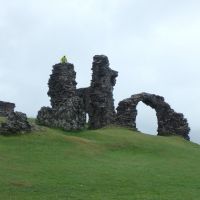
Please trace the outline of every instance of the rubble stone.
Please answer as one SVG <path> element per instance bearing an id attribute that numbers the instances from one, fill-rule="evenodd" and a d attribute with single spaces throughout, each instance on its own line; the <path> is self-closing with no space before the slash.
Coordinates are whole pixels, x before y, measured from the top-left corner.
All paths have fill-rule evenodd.
<path id="1" fill-rule="evenodd" d="M 14 112 L 15 104 L 13 103 L 8 102 L 0 101 L 0 116 L 7 116 L 9 113 Z"/>
<path id="2" fill-rule="evenodd" d="M 52 74 L 50 76 L 49 83 L 48 81 L 49 89 L 48 94 L 50 97 L 52 108 L 48 107 L 42 107 L 37 116 L 37 122 L 41 125 L 52 127 L 56 127 L 61 128 L 65 130 L 78 130 L 84 128 L 86 119 L 86 115 L 83 109 L 83 104 L 82 100 L 76 94 L 76 80 L 75 82 L 76 75 L 73 64 L 69 63 L 60 63 L 53 66 Z"/>
<path id="3" fill-rule="evenodd" d="M 48 93 L 47 93 L 50 98 L 52 108 L 58 108 L 67 102 L 70 98 L 75 96 L 76 88 L 76 84 L 77 84 L 75 80 L 76 78 L 76 71 L 75 73 L 73 64 L 69 63 L 60 63 L 53 66 L 52 75 L 51 73 L 49 81 L 48 83 L 49 89 Z"/>
<path id="4" fill-rule="evenodd" d="M 179 135 L 188 140 L 190 139 L 188 135 L 190 130 L 187 121 L 184 117 L 182 113 L 177 113 L 172 109 L 171 108 L 169 104 L 165 102 L 163 97 L 157 95 L 146 93 L 139 93 L 141 94 L 132 95 L 131 97 L 119 102 L 117 109 L 117 113 L 116 122 L 119 125 L 128 127 L 136 129 L 137 104 L 141 101 L 152 108 L 155 109 L 157 117 L 158 123 L 158 135 L 164 136 L 175 135 Z"/>
<path id="5" fill-rule="evenodd" d="M 0 124 L 0 134 L 5 135 L 11 135 L 19 133 L 26 133 L 31 131 L 31 126 L 28 121 L 27 118 L 26 114 L 25 114 L 21 112 L 10 112 L 7 117 L 7 121 L 3 123 Z"/>
<path id="6" fill-rule="evenodd" d="M 89 117 L 89 128 L 94 129 L 100 128 L 107 125 L 114 123 L 115 119 L 116 111 L 115 113 L 113 94 L 113 87 L 115 86 L 116 82 L 116 77 L 118 76 L 118 72 L 113 70 L 109 67 L 109 61 L 106 55 L 97 55 L 93 57 L 92 72 L 93 70 L 91 83 L 90 87 L 78 89 L 77 92 L 78 96 L 83 100 L 85 112 L 88 113 Z"/>

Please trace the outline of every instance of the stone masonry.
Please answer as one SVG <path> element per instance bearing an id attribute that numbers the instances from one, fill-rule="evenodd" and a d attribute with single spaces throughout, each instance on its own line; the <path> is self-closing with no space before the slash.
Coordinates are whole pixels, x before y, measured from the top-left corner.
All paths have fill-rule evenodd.
<path id="1" fill-rule="evenodd" d="M 106 55 L 97 55 L 93 57 L 92 70 L 92 79 L 89 87 L 85 88 L 76 89 L 76 73 L 73 64 L 66 62 L 60 63 L 53 66 L 53 70 L 48 83 L 49 87 L 48 95 L 50 95 L 51 107 L 42 107 L 38 113 L 37 120 L 39 124 L 54 127 L 62 128 L 65 130 L 78 130 L 84 128 L 86 123 L 86 114 L 89 114 L 89 129 L 96 129 L 112 124 L 129 127 L 136 129 L 137 104 L 141 101 L 147 105 L 155 109 L 158 121 L 158 135 L 180 135 L 189 141 L 189 136 L 188 136 L 190 129 L 187 122 L 182 113 L 177 113 L 165 102 L 163 97 L 154 94 L 142 93 L 130 96 L 131 97 L 120 102 L 117 108 L 117 115 L 115 111 L 113 95 L 113 89 L 116 83 L 116 79 L 118 75 L 118 72 L 113 70 L 109 67 L 109 61 Z"/>
<path id="2" fill-rule="evenodd" d="M 68 62 L 65 56 L 62 58 L 60 63 L 54 65 L 48 83 L 49 89 L 47 93 L 50 98 L 51 107 L 43 107 L 38 111 L 37 120 L 38 124 L 50 127 L 61 128 L 68 131 L 71 130 L 79 130 L 85 128 L 86 124 L 86 114 L 89 114 L 89 120 L 88 127 L 91 129 L 101 128 L 108 125 L 115 124 L 122 126 L 129 127 L 137 130 L 136 124 L 137 110 L 137 106 L 140 101 L 154 109 L 155 109 L 158 122 L 158 127 L 157 131 L 159 136 L 177 135 L 181 136 L 187 140 L 189 140 L 189 133 L 190 129 L 187 121 L 184 117 L 182 113 L 178 113 L 173 110 L 168 103 L 166 103 L 163 97 L 153 94 L 143 93 L 132 95 L 131 97 L 119 102 L 116 113 L 114 105 L 113 90 L 118 76 L 118 72 L 113 70 L 109 67 L 109 61 L 107 56 L 103 55 L 96 55 L 93 57 L 92 70 L 92 79 L 89 87 L 85 88 L 76 89 L 76 73 L 74 69 L 74 65 Z M 7 102 L 0 101 L 0 115 L 2 118 L 2 123 L 0 123 L 0 134 L 7 135 L 18 133 L 30 132 L 33 128 L 29 123 L 25 114 L 20 112 L 14 112 L 15 104 Z M 6 121 L 4 123 L 4 117 L 6 117 Z"/>
<path id="3" fill-rule="evenodd" d="M 30 132 L 32 127 L 31 126 L 28 121 L 26 114 L 25 114 L 21 112 L 12 112 L 8 114 L 6 121 L 0 124 L 0 135 L 11 135 L 15 134 L 24 133 Z"/>
<path id="4" fill-rule="evenodd" d="M 31 126 L 28 121 L 26 114 L 20 112 L 16 112 L 14 111 L 15 107 L 15 105 L 16 104 L 7 102 L 1 101 L 0 102 L 0 115 L 2 118 L 0 124 L 0 135 L 11 135 L 15 134 L 22 133 L 30 132 L 32 127 Z"/>
<path id="5" fill-rule="evenodd" d="M 101 55 L 97 55 L 93 57 L 92 72 L 93 70 L 92 77 L 92 78 L 90 87 L 86 88 L 82 88 L 77 90 L 77 93 L 80 98 L 83 99 L 85 112 L 88 113 L 89 117 L 89 128 L 94 129 L 100 128 L 107 125 L 114 123 L 116 114 L 115 112 L 113 94 L 113 87 L 115 86 L 116 80 L 117 75 L 118 77 L 118 72 L 113 70 L 109 67 L 109 61 L 107 57 L 108 56 Z"/>
<path id="6" fill-rule="evenodd" d="M 78 130 L 84 128 L 86 119 L 85 113 L 83 109 L 83 105 L 82 101 L 76 94 L 76 80 L 75 82 L 76 75 L 73 64 L 69 63 L 60 63 L 53 66 L 53 70 L 48 83 L 49 87 L 48 96 L 50 97 L 51 105 L 53 107 L 42 107 L 37 116 L 37 120 L 39 124 L 44 125 L 51 127 L 56 127 L 61 128 L 65 130 Z"/>
<path id="7" fill-rule="evenodd" d="M 179 135 L 188 140 L 189 140 L 189 136 L 188 136 L 190 129 L 187 122 L 182 113 L 177 113 L 172 109 L 171 109 L 170 105 L 165 102 L 163 97 L 157 95 L 145 93 L 139 93 L 141 94 L 132 95 L 131 97 L 120 102 L 117 108 L 117 114 L 116 123 L 119 125 L 128 127 L 136 129 L 137 104 L 141 101 L 152 108 L 155 109 L 157 117 L 158 123 L 158 135 L 166 136 L 169 135 Z"/>
<path id="8" fill-rule="evenodd" d="M 13 103 L 8 102 L 0 101 L 0 116 L 7 116 L 9 113 L 14 112 L 15 104 Z"/>

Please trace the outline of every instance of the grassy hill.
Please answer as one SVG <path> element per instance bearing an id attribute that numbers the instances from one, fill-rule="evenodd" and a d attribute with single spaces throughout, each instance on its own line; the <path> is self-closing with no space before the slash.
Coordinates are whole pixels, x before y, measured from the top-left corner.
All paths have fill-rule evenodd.
<path id="1" fill-rule="evenodd" d="M 165 137 L 153 136 L 131 131 L 127 129 L 113 127 L 93 131 L 67 132 L 55 129 L 44 128 L 44 130 L 27 135 L 7 137 L 0 136 L 0 199 L 3 200 L 76 200 L 183 200 L 200 200 L 200 146 L 177 137 Z"/>

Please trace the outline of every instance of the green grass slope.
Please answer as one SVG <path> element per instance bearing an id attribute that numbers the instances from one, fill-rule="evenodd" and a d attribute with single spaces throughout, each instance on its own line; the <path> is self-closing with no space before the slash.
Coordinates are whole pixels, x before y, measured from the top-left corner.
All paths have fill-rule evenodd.
<path id="1" fill-rule="evenodd" d="M 177 137 L 167 137 L 151 136 L 121 128 L 106 128 L 94 131 L 70 132 L 66 132 L 59 130 L 46 128 L 42 131 L 27 135 L 6 137 L 0 135 L 0 199 L 3 200 L 76 200 L 185 200 L 200 200 L 200 146 Z"/>

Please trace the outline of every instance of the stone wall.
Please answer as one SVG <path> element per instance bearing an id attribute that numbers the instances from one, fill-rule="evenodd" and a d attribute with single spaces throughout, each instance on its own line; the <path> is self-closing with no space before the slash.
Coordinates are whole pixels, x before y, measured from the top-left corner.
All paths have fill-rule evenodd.
<path id="1" fill-rule="evenodd" d="M 83 104 L 82 100 L 76 94 L 76 80 L 75 82 L 76 75 L 73 64 L 69 63 L 60 63 L 53 66 L 53 70 L 48 83 L 49 89 L 48 93 L 47 93 L 50 98 L 51 106 L 53 107 L 42 107 L 38 113 L 37 118 L 37 122 L 41 125 L 45 125 L 45 126 L 62 128 L 65 130 L 78 130 L 84 128 L 86 119 L 86 115 L 83 109 Z"/>
<path id="2" fill-rule="evenodd" d="M 52 108 L 57 108 L 61 107 L 66 101 L 67 103 L 70 98 L 75 96 L 76 88 L 77 82 L 76 84 L 75 78 L 76 80 L 76 71 L 75 73 L 73 64 L 69 63 L 60 63 L 53 66 L 52 75 L 51 73 L 50 78 L 48 84 L 49 88 L 48 93 L 47 93 L 50 98 L 50 100 Z"/>
<path id="3" fill-rule="evenodd" d="M 93 57 L 92 72 L 92 78 L 90 87 L 78 89 L 77 92 L 78 96 L 83 100 L 85 112 L 88 113 L 89 117 L 89 128 L 93 129 L 100 128 L 107 125 L 114 123 L 116 114 L 115 112 L 113 94 L 113 87 L 115 86 L 116 80 L 117 75 L 118 77 L 118 72 L 113 70 L 109 67 L 109 61 L 106 55 L 97 55 Z"/>
<path id="4" fill-rule="evenodd" d="M 9 113 L 14 112 L 15 104 L 13 103 L 8 102 L 0 101 L 0 116 L 7 116 Z"/>
<path id="5" fill-rule="evenodd" d="M 188 136 L 190 129 L 187 122 L 182 113 L 177 113 L 172 109 L 171 109 L 170 105 L 165 102 L 163 97 L 157 95 L 145 93 L 139 93 L 141 94 L 132 95 L 131 97 L 124 100 L 120 102 L 117 108 L 117 112 L 116 123 L 119 125 L 128 127 L 136 129 L 137 104 L 141 101 L 152 108 L 155 109 L 157 117 L 158 123 L 158 135 L 166 136 L 169 135 L 179 135 L 183 137 L 188 140 L 189 140 L 189 136 Z"/>
<path id="6" fill-rule="evenodd" d="M 94 129 L 100 128 L 115 123 L 122 126 L 134 128 L 136 129 L 137 104 L 141 101 L 147 105 L 155 109 L 158 121 L 158 135 L 174 135 L 172 134 L 180 135 L 189 141 L 189 136 L 188 136 L 190 129 L 187 122 L 182 113 L 177 113 L 165 102 L 163 97 L 154 94 L 142 93 L 130 96 L 132 97 L 119 102 L 117 109 L 117 115 L 114 107 L 113 90 L 116 83 L 116 77 L 118 76 L 118 72 L 113 70 L 109 67 L 109 61 L 106 55 L 97 55 L 93 57 L 92 70 L 92 79 L 89 87 L 85 88 L 76 89 L 76 73 L 73 64 L 67 63 L 61 63 L 54 65 L 48 84 L 49 88 L 48 94 L 51 102 L 51 107 L 42 107 L 38 113 L 37 120 L 39 124 L 51 127 L 57 127 L 62 128 L 65 130 L 78 130 L 84 128 L 86 123 L 86 112 L 89 116 L 89 128 Z"/>
<path id="7" fill-rule="evenodd" d="M 10 135 L 22 133 L 26 133 L 30 132 L 32 127 L 31 126 L 28 121 L 26 114 L 25 114 L 21 112 L 10 112 L 7 117 L 6 122 L 0 124 L 0 135 Z"/>

